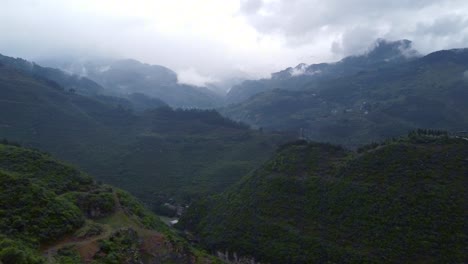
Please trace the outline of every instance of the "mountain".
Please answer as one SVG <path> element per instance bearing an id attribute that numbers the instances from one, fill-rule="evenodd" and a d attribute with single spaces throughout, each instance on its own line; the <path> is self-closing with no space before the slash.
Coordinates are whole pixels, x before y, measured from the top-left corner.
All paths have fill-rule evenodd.
<path id="1" fill-rule="evenodd" d="M 281 135 L 252 130 L 246 126 L 225 118 L 214 110 L 176 110 L 166 107 L 140 112 L 132 111 L 126 100 L 119 98 L 103 96 L 87 96 L 65 90 L 45 80 L 5 66 L 0 66 L 0 138 L 7 138 L 51 153 L 59 158 L 72 163 L 95 175 L 97 179 L 125 189 L 136 195 L 151 208 L 157 210 L 168 201 L 172 203 L 186 203 L 195 198 L 204 194 L 218 192 L 236 182 L 243 174 L 261 164 L 286 137 Z"/>
<path id="2" fill-rule="evenodd" d="M 163 66 L 145 64 L 132 59 L 120 60 L 97 60 L 63 60 L 65 61 L 44 60 L 44 63 L 57 67 L 81 76 L 85 76 L 106 88 L 106 93 L 111 95 L 124 96 L 135 93 L 143 94 L 152 98 L 157 98 L 167 103 L 172 107 L 191 108 L 213 108 L 219 105 L 221 101 L 221 96 L 206 88 L 187 85 L 178 83 L 177 73 Z"/>
<path id="3" fill-rule="evenodd" d="M 55 160 L 45 153 L 19 147 L 4 141 L 0 146 L 0 239 L 0 262 L 7 264 L 12 263 L 159 263 L 217 263 L 216 259 L 190 246 L 155 216 L 145 209 L 137 200 L 127 193 L 114 187 L 97 183 L 89 176 L 71 166 Z"/>
<path id="4" fill-rule="evenodd" d="M 468 99 L 467 61 L 468 49 L 456 49 L 435 52 L 425 56 L 385 67 L 374 67 L 351 75 L 322 80 L 309 83 L 299 90 L 292 90 L 287 87 L 260 93 L 241 103 L 222 109 L 223 114 L 235 120 L 242 121 L 254 126 L 272 130 L 304 131 L 304 136 L 312 140 L 336 143 L 352 147 L 401 135 L 420 127 L 449 130 L 450 131 L 465 130 L 468 125 L 468 105 L 465 103 Z"/>
<path id="5" fill-rule="evenodd" d="M 211 252 L 222 252 L 232 259 L 241 257 L 266 263 L 462 263 L 466 261 L 465 247 L 468 237 L 465 231 L 465 225 L 468 215 L 466 209 L 467 198 L 465 187 L 468 183 L 468 138 L 450 137 L 444 132 L 419 130 L 406 137 L 362 148 L 358 153 L 328 144 L 299 141 L 288 144 L 280 148 L 275 156 L 260 168 L 244 177 L 240 182 L 222 194 L 210 197 L 193 204 L 179 222 L 181 228 L 190 230 Z"/>
<path id="6" fill-rule="evenodd" d="M 0 55 L 0 66 L 11 70 L 15 70 L 34 79 L 39 80 L 48 85 L 60 89 L 75 93 L 92 97 L 96 97 L 101 100 L 124 105 L 137 111 L 142 111 L 148 109 L 166 106 L 168 105 L 161 100 L 156 98 L 151 98 L 146 95 L 138 93 L 133 93 L 118 97 L 102 96 L 102 95 L 107 93 L 105 88 L 90 79 L 69 72 L 65 72 L 55 68 L 44 67 L 32 62 L 19 58 L 14 58 Z"/>
<path id="7" fill-rule="evenodd" d="M 46 82 L 52 86 L 61 87 L 67 90 L 75 91 L 81 94 L 94 95 L 104 92 L 101 86 L 89 79 L 81 77 L 77 75 L 68 74 L 60 70 L 41 66 L 32 62 L 19 58 L 8 57 L 0 54 L 0 65 L 16 70 L 33 77 L 37 79 L 39 78 Z"/>
<path id="8" fill-rule="evenodd" d="M 303 63 L 272 74 L 270 79 L 264 79 L 256 81 L 246 81 L 233 87 L 227 95 L 227 102 L 231 104 L 243 102 L 256 94 L 274 89 L 293 90 L 302 90 L 307 89 L 316 82 L 350 76 L 363 71 L 379 68 L 393 67 L 401 63 L 410 61 L 420 56 L 417 51 L 412 48 L 412 42 L 408 40 L 390 41 L 380 39 L 371 45 L 368 51 L 364 54 L 346 57 L 340 61 L 333 63 L 324 63 L 308 65 Z"/>

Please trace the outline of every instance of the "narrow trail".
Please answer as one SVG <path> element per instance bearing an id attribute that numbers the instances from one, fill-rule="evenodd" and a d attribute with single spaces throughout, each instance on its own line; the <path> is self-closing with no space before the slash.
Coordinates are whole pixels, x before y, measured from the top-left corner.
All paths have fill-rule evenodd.
<path id="1" fill-rule="evenodd" d="M 124 211 L 116 192 L 114 191 L 113 190 L 114 201 L 115 213 L 118 212 L 122 212 Z"/>
<path id="2" fill-rule="evenodd" d="M 69 246 L 80 247 L 97 241 L 101 239 L 103 239 L 109 237 L 112 232 L 112 230 L 110 226 L 106 225 L 102 225 L 103 229 L 102 233 L 96 236 L 85 238 L 80 239 L 76 238 L 69 238 L 59 242 L 54 245 L 43 250 L 43 255 L 48 257 L 47 258 L 49 263 L 52 263 L 52 259 L 55 254 L 61 249 L 65 248 Z"/>
<path id="3" fill-rule="evenodd" d="M 99 249 L 97 241 L 108 238 L 112 235 L 113 232 L 124 226 L 129 226 L 135 230 L 144 240 L 152 241 L 155 243 L 144 243 L 145 247 L 152 247 L 154 244 L 161 245 L 163 240 L 163 235 L 154 230 L 148 229 L 139 222 L 129 216 L 124 208 L 121 204 L 116 191 L 113 192 L 114 198 L 114 211 L 111 215 L 107 216 L 109 219 L 102 221 L 99 220 L 95 221 L 91 220 L 90 222 L 98 225 L 102 228 L 102 232 L 98 235 L 90 237 L 80 238 L 75 237 L 72 235 L 66 237 L 50 245 L 44 245 L 41 250 L 42 254 L 47 259 L 47 263 L 54 263 L 54 257 L 58 252 L 58 251 L 67 247 L 72 247 L 79 252 L 83 260 L 87 263 L 92 262 L 92 257 Z M 113 223 L 113 218 L 120 221 L 117 223 Z"/>
<path id="4" fill-rule="evenodd" d="M 42 249 L 43 255 L 47 257 L 47 262 L 52 264 L 53 260 L 53 256 L 56 255 L 59 250 L 67 247 L 72 246 L 76 248 L 79 248 L 98 241 L 99 240 L 107 238 L 111 235 L 114 230 L 110 225 L 106 224 L 97 224 L 103 228 L 102 233 L 96 236 L 82 238 L 78 238 L 71 236 L 65 238 L 47 247 Z M 124 212 L 116 193 L 113 191 L 114 197 L 115 206 L 115 210 L 114 214 L 121 212 Z"/>

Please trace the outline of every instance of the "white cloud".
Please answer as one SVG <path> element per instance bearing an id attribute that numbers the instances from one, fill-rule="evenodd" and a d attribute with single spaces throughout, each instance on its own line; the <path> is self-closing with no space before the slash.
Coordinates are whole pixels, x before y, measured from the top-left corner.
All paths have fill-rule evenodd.
<path id="1" fill-rule="evenodd" d="M 466 70 L 465 72 L 464 70 L 463 76 L 465 80 L 468 80 L 468 70 Z"/>
<path id="2" fill-rule="evenodd" d="M 198 86 L 204 86 L 208 84 L 217 82 L 220 80 L 217 80 L 209 76 L 204 76 L 199 73 L 193 68 L 189 68 L 187 69 L 181 70 L 177 72 L 178 76 L 178 82 L 181 84 L 186 84 Z"/>
<path id="3" fill-rule="evenodd" d="M 468 46 L 468 2 L 460 0 L 402 0 L 388 1 L 366 0 L 331 0 L 327 1 L 309 0 L 136 0 L 0 0 L 2 5 L 0 12 L 0 53 L 31 59 L 42 57 L 67 55 L 134 58 L 147 63 L 163 65 L 173 69 L 189 69 L 205 79 L 220 79 L 232 77 L 235 72 L 246 72 L 256 77 L 264 77 L 275 71 L 304 62 L 309 63 L 337 60 L 343 56 L 366 50 L 371 42 L 380 37 L 393 40 L 405 38 L 414 41 L 415 47 L 424 53 L 443 48 Z"/>
<path id="4" fill-rule="evenodd" d="M 330 50 L 338 56 L 344 56 L 365 50 L 371 41 L 380 38 L 387 38 L 393 40 L 406 38 L 414 41 L 416 46 L 426 53 L 437 49 L 450 48 L 468 45 L 468 13 L 468 2 L 461 0 L 401 0 L 387 1 L 365 0 L 330 0 L 326 1 L 312 0 L 265 0 L 256 12 L 244 13 L 249 23 L 259 31 L 265 34 L 282 36 L 288 45 L 293 47 L 307 45 L 323 41 L 328 42 Z"/>

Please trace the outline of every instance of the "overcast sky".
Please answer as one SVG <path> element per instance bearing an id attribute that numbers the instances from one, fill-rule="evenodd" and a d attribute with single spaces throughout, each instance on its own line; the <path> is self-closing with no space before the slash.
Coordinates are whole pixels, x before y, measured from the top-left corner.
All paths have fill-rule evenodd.
<path id="1" fill-rule="evenodd" d="M 0 53 L 35 60 L 42 58 L 58 56 L 97 56 L 127 58 L 134 58 L 147 63 L 164 65 L 178 72 L 180 77 L 187 82 L 201 83 L 237 75 L 247 74 L 252 77 L 265 77 L 270 73 L 302 62 L 309 63 L 337 60 L 344 56 L 362 52 L 377 38 L 395 40 L 404 38 L 412 40 L 416 49 L 423 53 L 445 48 L 468 47 L 468 0 L 321 0 L 110 0 L 0 0 Z"/>

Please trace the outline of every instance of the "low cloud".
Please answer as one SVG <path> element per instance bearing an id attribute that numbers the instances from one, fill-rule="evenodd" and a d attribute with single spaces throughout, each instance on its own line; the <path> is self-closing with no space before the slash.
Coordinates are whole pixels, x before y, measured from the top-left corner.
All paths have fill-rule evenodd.
<path id="1" fill-rule="evenodd" d="M 412 40 L 415 48 L 424 54 L 435 50 L 468 46 L 468 2 L 464 0 L 404 0 L 386 1 L 364 0 L 222 0 L 175 0 L 171 1 L 159 0 L 67 0 L 3 0 L 0 12 L 0 53 L 33 60 L 64 56 L 93 57 L 133 58 L 146 63 L 163 65 L 172 69 L 190 69 L 179 71 L 183 82 L 202 84 L 212 79 L 229 79 L 237 76 L 237 72 L 245 72 L 257 78 L 268 77 L 271 72 L 277 72 L 293 65 L 335 61 L 349 55 L 363 52 L 378 38 L 393 40 L 404 39 Z"/>
<path id="2" fill-rule="evenodd" d="M 199 73 L 193 68 L 189 68 L 189 69 L 182 70 L 177 72 L 178 78 L 178 82 L 181 84 L 186 84 L 198 86 L 205 86 L 208 84 L 218 82 L 218 80 L 212 77 L 208 76 L 204 76 Z"/>
<path id="3" fill-rule="evenodd" d="M 468 70 L 466 70 L 465 72 L 464 70 L 463 77 L 467 82 L 468 80 Z"/>

